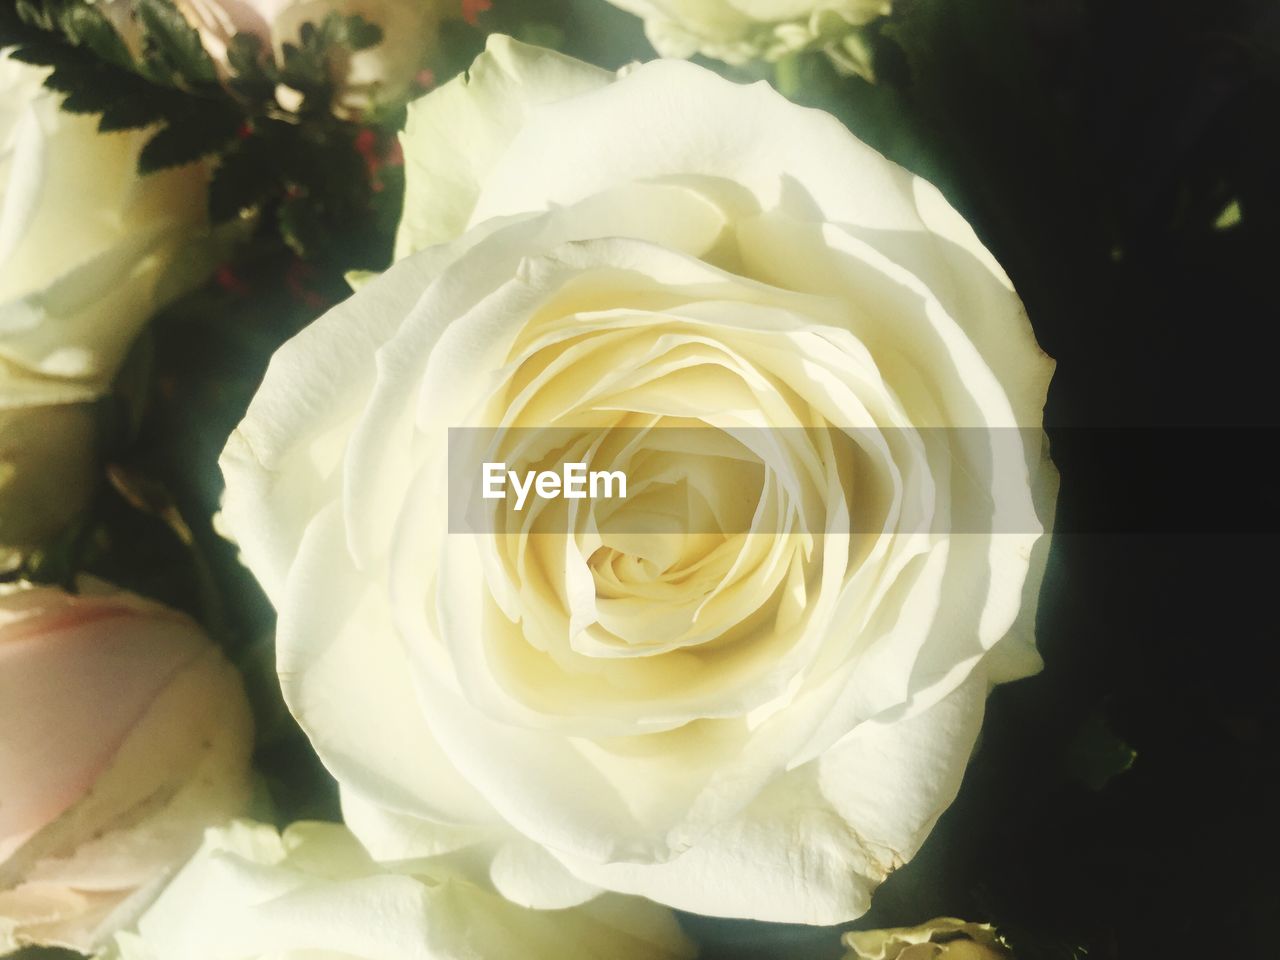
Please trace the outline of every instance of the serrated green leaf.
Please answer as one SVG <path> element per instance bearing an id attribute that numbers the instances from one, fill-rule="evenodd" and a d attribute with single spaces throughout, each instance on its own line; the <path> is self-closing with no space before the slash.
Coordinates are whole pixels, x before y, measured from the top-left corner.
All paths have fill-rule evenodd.
<path id="1" fill-rule="evenodd" d="M 281 56 L 283 64 L 285 70 L 292 74 L 300 74 L 313 70 L 310 58 L 306 56 L 301 48 L 291 43 L 283 43 L 281 50 Z"/>
<path id="2" fill-rule="evenodd" d="M 358 15 L 352 15 L 346 18 L 346 42 L 352 51 L 363 50 L 376 45 L 383 40 L 383 29 L 378 25 L 366 20 Z"/>
<path id="3" fill-rule="evenodd" d="M 114 26 L 97 7 L 77 4 L 66 8 L 59 17 L 59 25 L 72 43 L 85 46 L 103 60 L 119 67 L 132 68 L 133 60 L 131 53 Z"/>
<path id="4" fill-rule="evenodd" d="M 269 83 L 273 81 L 271 58 L 265 53 L 263 41 L 257 35 L 248 33 L 238 33 L 232 36 L 227 46 L 227 54 L 228 64 L 234 76 L 239 79 Z"/>
<path id="5" fill-rule="evenodd" d="M 149 140 L 140 153 L 138 164 L 139 171 L 145 173 L 190 163 L 219 151 L 233 139 L 239 126 L 239 118 L 220 114 L 211 110 L 206 114 L 172 121 Z"/>
<path id="6" fill-rule="evenodd" d="M 265 52 L 262 40 L 254 34 L 239 33 L 232 36 L 227 46 L 227 57 L 229 69 L 227 84 L 232 90 L 248 101 L 259 102 L 270 98 L 279 77 L 271 57 Z"/>
<path id="7" fill-rule="evenodd" d="M 143 127 L 161 121 L 165 115 L 164 103 L 159 97 L 131 96 L 117 99 L 103 108 L 98 127 L 100 132 L 110 132 Z"/>
<path id="8" fill-rule="evenodd" d="M 137 14 L 145 32 L 145 41 L 154 67 L 162 73 L 166 71 L 178 79 L 190 82 L 216 82 L 217 76 L 215 66 L 205 50 L 198 33 L 190 25 L 170 0 L 136 0 Z"/>
<path id="9" fill-rule="evenodd" d="M 101 86 L 87 85 L 76 83 L 71 91 L 65 96 L 60 105 L 62 110 L 72 113 L 101 113 L 122 99 L 118 92 Z"/>
<path id="10" fill-rule="evenodd" d="M 30 44 L 26 43 L 11 50 L 8 55 L 13 60 L 37 66 L 51 66 L 56 67 L 64 65 L 80 66 L 84 61 L 69 48 L 49 43 Z"/>
<path id="11" fill-rule="evenodd" d="M 23 22 L 44 30 L 51 30 L 54 25 L 41 5 L 30 0 L 16 0 L 15 9 L 16 14 Z"/>
<path id="12" fill-rule="evenodd" d="M 51 64 L 55 68 L 43 83 L 45 87 L 65 94 L 74 95 L 82 92 L 91 97 L 101 95 L 101 88 L 104 78 L 109 79 L 111 75 L 98 64 L 78 61 L 64 62 Z"/>
<path id="13" fill-rule="evenodd" d="M 246 76 L 261 72 L 262 64 L 263 44 L 261 38 L 254 34 L 240 32 L 233 35 L 227 45 L 228 64 L 237 75 Z"/>

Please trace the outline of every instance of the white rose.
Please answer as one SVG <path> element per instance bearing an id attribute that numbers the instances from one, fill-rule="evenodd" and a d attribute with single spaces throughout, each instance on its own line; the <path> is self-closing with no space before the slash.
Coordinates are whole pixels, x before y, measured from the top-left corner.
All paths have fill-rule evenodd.
<path id="1" fill-rule="evenodd" d="M 53 944 L 88 952 L 102 945 L 118 928 L 132 921 L 198 845 L 205 827 L 239 815 L 248 801 L 252 736 L 250 713 L 239 676 L 193 622 L 179 613 L 98 582 L 84 580 L 78 596 L 50 588 L 0 585 L 0 955 L 29 944 Z"/>
<path id="2" fill-rule="evenodd" d="M 858 32 L 860 28 L 891 12 L 891 0 L 610 0 L 612 4 L 643 18 L 648 39 L 663 56 L 686 58 L 697 53 L 735 65 L 759 58 L 774 61 L 797 51 L 824 48 L 843 69 L 870 77 L 869 58 Z"/>
<path id="3" fill-rule="evenodd" d="M 860 931 L 852 931 L 844 935 L 843 942 L 849 949 L 845 960 L 1009 960 L 1011 953 L 1002 946 L 992 926 L 943 917 L 928 921 L 916 927 Z"/>
<path id="4" fill-rule="evenodd" d="M 332 823 L 306 822 L 291 825 L 281 834 L 271 827 L 242 821 L 209 832 L 201 849 L 138 924 L 137 934 L 119 935 L 118 960 L 247 960 L 320 955 L 362 960 L 679 960 L 693 954 L 671 913 L 637 899 L 610 897 L 576 909 L 544 913 L 518 907 L 458 877 L 417 870 L 400 872 L 378 867 L 345 828 Z"/>
<path id="5" fill-rule="evenodd" d="M 358 111 L 403 97 L 421 67 L 425 52 L 431 48 L 442 12 L 448 4 L 443 0 L 252 0 L 175 0 L 177 7 L 200 36 L 205 49 L 225 77 L 229 73 L 228 46 L 233 36 L 242 33 L 258 37 L 280 62 L 285 44 L 298 44 L 303 24 L 321 25 L 329 14 L 357 15 L 382 29 L 382 40 L 372 47 L 350 53 L 339 67 L 340 74 L 334 78 L 339 87 L 338 106 L 345 111 Z"/>
<path id="6" fill-rule="evenodd" d="M 49 70 L 24 64 L 0 51 L 0 359 L 31 375 L 57 379 L 63 389 L 85 398 L 104 393 L 137 332 L 155 310 L 199 282 L 213 263 L 198 241 L 206 235 L 206 170 L 197 164 L 139 177 L 137 157 L 151 130 L 99 134 L 95 115 L 72 115 L 58 109 L 61 96 L 40 86 Z"/>
<path id="7" fill-rule="evenodd" d="M 1051 369 L 1004 274 L 939 192 L 862 144 L 829 115 L 793 106 L 764 85 L 741 87 L 679 60 L 648 63 L 621 77 L 496 36 L 468 74 L 413 104 L 405 137 L 408 189 L 397 263 L 280 349 L 224 456 L 224 521 L 278 609 L 279 670 L 286 699 L 342 787 L 347 821 L 380 860 L 461 850 L 488 858 L 491 882 L 514 901 L 543 906 L 580 902 L 602 889 L 635 893 L 698 913 L 829 924 L 861 915 L 875 886 L 911 856 L 956 792 L 980 724 L 989 685 L 1039 668 L 1028 628 L 1037 586 L 1030 557 L 1041 531 L 1030 506 L 1033 482 L 1054 478 L 1039 449 L 1042 406 Z M 533 538 L 449 534 L 447 428 L 510 423 L 526 439 L 548 426 L 581 427 L 584 443 L 636 413 L 653 421 L 706 424 L 707 446 L 677 457 L 640 443 L 635 484 L 682 483 L 698 492 L 711 515 L 804 509 L 811 521 L 721 537 L 610 535 L 608 518 L 584 506 L 571 536 L 562 507 L 530 510 Z M 804 426 L 841 453 L 801 445 L 721 459 L 728 431 Z M 983 533 L 970 521 L 996 508 L 1009 532 Z M 658 585 L 697 564 L 706 575 Z"/>

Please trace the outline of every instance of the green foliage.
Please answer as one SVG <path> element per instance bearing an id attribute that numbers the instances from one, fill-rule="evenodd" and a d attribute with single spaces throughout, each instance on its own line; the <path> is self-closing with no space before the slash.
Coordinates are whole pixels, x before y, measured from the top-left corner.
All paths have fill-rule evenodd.
<path id="1" fill-rule="evenodd" d="M 270 62 L 270 54 L 265 50 L 261 39 L 255 35 L 239 33 L 233 36 L 228 43 L 227 54 L 231 75 L 227 83 L 232 91 L 248 102 L 267 102 L 271 97 L 278 77 Z"/>
<path id="2" fill-rule="evenodd" d="M 217 70 L 205 50 L 198 34 L 187 22 L 170 0 L 133 0 L 139 24 L 144 32 L 144 53 L 141 70 L 151 79 L 171 82 L 178 86 L 192 86 L 215 82 Z"/>
<path id="3" fill-rule="evenodd" d="M 144 128 L 152 131 L 140 154 L 139 169 L 145 173 L 211 158 L 213 171 L 209 195 L 210 220 L 223 224 L 247 210 L 262 209 L 262 219 L 303 257 L 333 260 L 342 269 L 375 269 L 386 265 L 395 213 L 389 211 L 400 195 L 399 173 L 357 143 L 358 128 L 334 116 L 338 84 L 351 53 L 381 42 L 382 29 L 358 16 L 330 12 L 318 22 L 303 24 L 297 43 L 284 45 L 279 62 L 256 35 L 237 34 L 228 41 L 227 75 L 221 78 L 197 35 L 170 0 L 141 0 L 131 7 L 138 35 L 134 53 L 99 7 L 87 0 L 21 0 L 0 8 L 0 44 L 12 47 L 13 58 L 51 69 L 45 85 L 63 95 L 62 107 L 70 113 L 97 114 L 99 130 L 106 132 Z M 391 136 L 379 132 L 371 141 L 382 152 L 392 148 Z M 400 117 L 393 113 L 372 120 L 396 122 Z M 288 95 L 288 110 L 276 99 Z"/>
<path id="4" fill-rule="evenodd" d="M 142 173 L 190 163 L 217 152 L 226 146 L 235 135 L 242 121 L 235 111 L 210 109 L 196 114 L 174 117 L 146 143 L 139 157 L 139 167 Z"/>
<path id="5" fill-rule="evenodd" d="M 85 6 L 77 4 L 68 4 L 63 10 L 57 25 L 74 45 L 86 47 L 109 64 L 120 67 L 129 67 L 132 63 L 132 56 L 115 28 L 97 6 Z"/>
<path id="6" fill-rule="evenodd" d="M 210 184 L 209 205 L 211 219 L 216 223 L 224 223 L 236 216 L 241 210 L 254 208 L 271 196 L 275 185 L 270 169 L 272 156 L 266 137 L 250 136 L 235 141 L 220 157 Z"/>
<path id="7" fill-rule="evenodd" d="M 103 133 L 144 127 L 161 122 L 166 116 L 165 104 L 162 98 L 141 96 L 143 97 L 112 97 L 97 110 L 87 110 L 83 112 L 100 112 L 98 128 Z M 63 109 L 75 110 L 64 101 Z"/>
<path id="8" fill-rule="evenodd" d="M 240 110 L 225 102 L 214 85 L 213 67 L 194 34 L 167 0 L 147 0 L 137 6 L 139 22 L 143 29 L 143 55 L 135 61 L 113 24 L 95 7 L 73 0 L 61 0 L 38 5 L 32 1 L 16 7 L 17 16 L 0 22 L 0 43 L 15 47 L 10 55 L 24 62 L 52 68 L 44 85 L 63 94 L 62 108 L 73 113 L 99 114 L 99 129 L 104 132 L 151 127 L 158 128 L 142 151 L 139 168 L 144 172 L 191 162 L 221 149 L 231 139 L 240 123 Z M 192 88 L 188 92 L 155 81 L 159 79 Z"/>
<path id="9" fill-rule="evenodd" d="M 335 81 L 351 52 L 366 49 L 382 40 L 381 28 L 357 15 L 346 16 L 331 11 L 320 23 L 304 23 L 300 29 L 298 43 L 284 43 L 281 53 L 281 62 L 276 66 L 243 43 L 237 57 L 249 70 L 251 76 L 263 75 L 272 82 L 298 92 L 302 98 L 301 105 L 293 111 L 302 116 L 323 117 L 332 112 L 337 91 Z M 256 70 L 249 61 L 250 57 L 258 63 Z"/>

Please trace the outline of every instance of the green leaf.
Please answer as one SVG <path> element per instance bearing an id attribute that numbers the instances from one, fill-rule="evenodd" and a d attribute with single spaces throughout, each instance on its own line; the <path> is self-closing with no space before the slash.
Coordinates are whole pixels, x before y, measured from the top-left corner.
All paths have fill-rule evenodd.
<path id="1" fill-rule="evenodd" d="M 309 92 L 311 88 L 325 85 L 329 79 L 323 61 L 317 58 L 311 49 L 305 49 L 293 44 L 285 43 L 282 47 L 282 61 L 281 80 L 289 86 Z"/>
<path id="2" fill-rule="evenodd" d="M 15 11 L 18 17 L 25 23 L 37 27 L 42 30 L 50 30 L 54 27 L 52 21 L 41 5 L 30 0 L 18 0 L 15 4 Z"/>
<path id="3" fill-rule="evenodd" d="M 101 113 L 121 100 L 119 92 L 109 87 L 82 82 L 83 75 L 76 73 L 76 80 L 67 86 L 58 86 L 54 89 L 71 90 L 61 102 L 61 109 L 71 113 Z M 56 72 L 51 79 L 64 77 L 67 71 L 61 70 Z"/>
<path id="4" fill-rule="evenodd" d="M 273 60 L 265 51 L 262 39 L 253 34 L 239 33 L 232 36 L 227 46 L 227 57 L 230 70 L 228 85 L 247 100 L 258 102 L 269 99 L 279 78 Z"/>
<path id="5" fill-rule="evenodd" d="M 236 33 L 231 38 L 227 47 L 228 64 L 236 75 L 245 77 L 263 74 L 263 44 L 261 38 L 256 35 L 247 33 Z"/>
<path id="6" fill-rule="evenodd" d="M 346 18 L 346 44 L 352 50 L 359 51 L 375 46 L 383 40 L 383 32 L 380 26 L 366 20 L 358 15 L 352 15 Z"/>
<path id="7" fill-rule="evenodd" d="M 59 26 L 72 43 L 86 47 L 102 59 L 113 65 L 132 69 L 133 57 L 114 26 L 96 6 L 77 5 L 66 7 L 59 19 Z"/>
<path id="8" fill-rule="evenodd" d="M 211 221 L 216 224 L 229 221 L 243 210 L 257 206 L 272 195 L 279 187 L 270 163 L 270 152 L 264 142 L 255 136 L 236 142 L 221 158 L 211 180 L 209 191 L 209 211 Z"/>
<path id="9" fill-rule="evenodd" d="M 285 43 L 281 51 L 279 71 L 274 80 L 303 94 L 303 105 L 297 112 L 303 114 L 329 114 L 334 92 L 334 78 L 344 59 L 351 52 L 368 48 L 380 42 L 383 36 L 381 28 L 357 15 L 345 17 L 331 11 L 321 22 L 306 22 L 299 28 L 298 43 Z"/>
<path id="10" fill-rule="evenodd" d="M 161 121 L 166 113 L 163 98 L 140 96 L 116 98 L 102 110 L 98 126 L 100 132 L 110 132 L 143 127 Z"/>
<path id="11" fill-rule="evenodd" d="M 85 66 L 83 57 L 71 48 L 50 42 L 27 42 L 13 49 L 8 54 L 11 59 L 32 65 L 57 67 L 62 66 L 78 67 Z"/>
<path id="12" fill-rule="evenodd" d="M 171 121 L 169 125 L 157 132 L 142 149 L 138 163 L 140 172 L 145 173 L 189 163 L 219 151 L 234 138 L 241 122 L 239 116 L 210 109 L 197 115 Z"/>
<path id="13" fill-rule="evenodd" d="M 217 76 L 215 66 L 203 47 L 199 34 L 192 28 L 170 0 L 135 0 L 139 19 L 144 29 L 148 51 L 154 69 L 183 81 L 194 82 L 216 82 Z"/>

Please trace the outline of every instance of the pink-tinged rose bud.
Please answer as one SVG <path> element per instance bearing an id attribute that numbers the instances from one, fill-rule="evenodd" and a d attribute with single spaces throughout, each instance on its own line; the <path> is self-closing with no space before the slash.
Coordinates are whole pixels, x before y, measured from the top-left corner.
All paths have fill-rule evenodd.
<path id="1" fill-rule="evenodd" d="M 83 580 L 79 596 L 48 587 L 0 586 L 0 954 L 31 944 L 52 944 L 90 953 L 147 906 L 177 867 L 199 846 L 204 829 L 242 813 L 250 795 L 251 716 L 239 675 L 193 621 L 178 612 L 96 581 Z"/>

